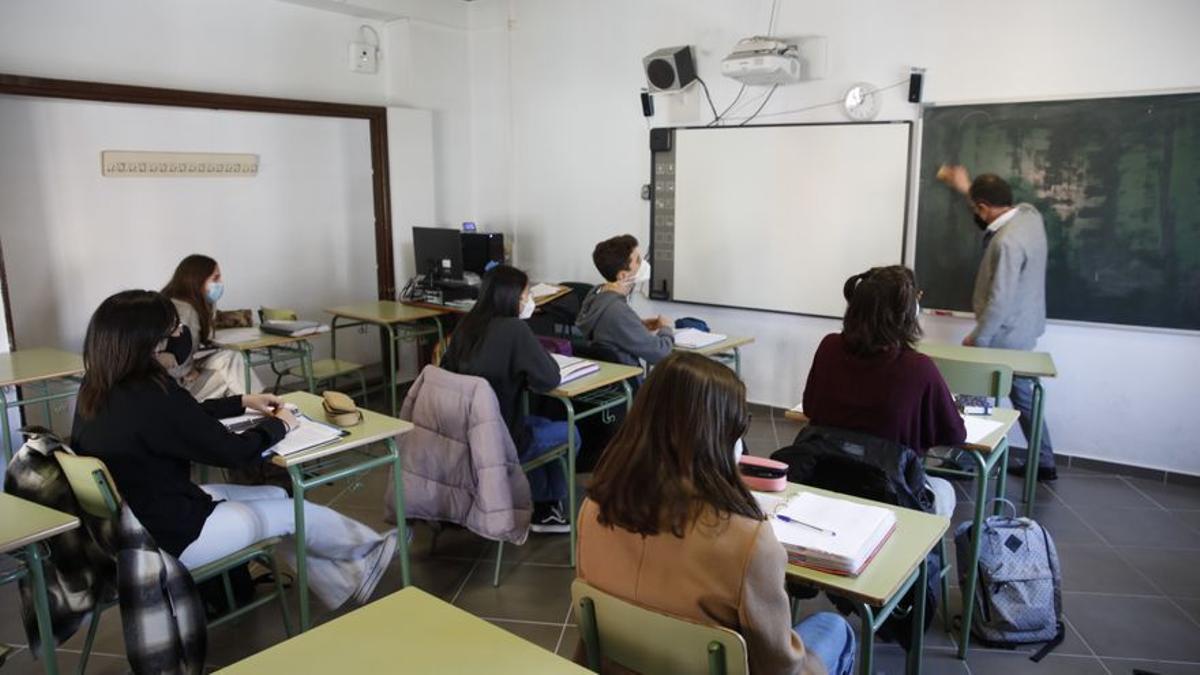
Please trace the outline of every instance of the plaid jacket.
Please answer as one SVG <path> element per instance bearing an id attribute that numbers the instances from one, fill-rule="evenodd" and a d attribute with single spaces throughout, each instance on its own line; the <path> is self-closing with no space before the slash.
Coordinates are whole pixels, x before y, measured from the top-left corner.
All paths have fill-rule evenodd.
<path id="1" fill-rule="evenodd" d="M 136 673 L 201 673 L 204 662 L 206 642 L 204 609 L 190 575 L 175 558 L 159 550 L 128 507 L 123 505 L 119 523 L 92 516 L 80 509 L 66 479 L 52 453 L 59 448 L 68 450 L 52 432 L 34 427 L 26 430 L 30 437 L 9 462 L 5 483 L 5 492 L 81 518 L 81 527 L 47 540 L 50 552 L 45 573 L 53 633 L 57 644 L 71 637 L 94 611 L 101 611 L 119 598 L 128 660 Z M 22 604 L 22 618 L 33 654 L 39 653 L 40 641 L 32 598 L 32 587 L 23 579 L 19 587 Z"/>

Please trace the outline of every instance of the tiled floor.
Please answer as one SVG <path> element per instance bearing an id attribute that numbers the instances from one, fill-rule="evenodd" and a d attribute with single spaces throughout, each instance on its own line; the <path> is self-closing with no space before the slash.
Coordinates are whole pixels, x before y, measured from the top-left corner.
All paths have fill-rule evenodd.
<path id="1" fill-rule="evenodd" d="M 1200 496 L 1200 489 L 1064 466 L 1059 469 L 1060 480 L 1040 487 L 1036 516 L 1055 537 L 1063 568 L 1064 604 L 1068 633 L 1064 644 L 1038 665 L 1028 660 L 1029 650 L 1007 651 L 973 647 L 965 664 L 954 657 L 955 644 L 936 620 L 926 639 L 925 673 L 944 673 L 1131 673 L 1135 670 L 1169 675 L 1200 672 Z M 569 585 L 574 573 L 567 565 L 567 536 L 531 536 L 526 546 L 506 547 L 500 588 L 490 586 L 496 546 L 461 530 L 444 530 L 434 547 L 431 529 L 418 524 L 412 555 L 414 581 L 418 586 L 548 650 L 569 656 L 579 636 L 570 612 Z M 235 662 L 284 638 L 276 609 L 269 605 L 241 621 L 212 630 L 209 641 L 209 663 L 215 667 Z M 339 484 L 315 491 L 314 497 L 374 526 L 383 528 L 381 503 L 387 473 L 372 474 L 355 490 Z M 790 442 L 799 427 L 782 419 L 779 412 L 757 407 L 746 445 L 751 453 L 765 455 Z M 119 617 L 114 609 L 105 617 L 88 673 L 127 673 Z M 15 587 L 0 587 L 0 642 L 23 644 L 24 638 L 17 621 Z M 903 652 L 894 645 L 879 645 L 876 662 L 878 673 L 903 673 Z M 10 658 L 0 675 L 42 672 L 25 649 Z M 75 669 L 82 638 L 77 635 L 59 650 L 61 670 Z M 969 517 L 968 484 L 960 482 L 955 524 Z M 394 564 L 377 592 L 377 597 L 399 588 L 399 567 Z M 828 601 L 821 598 L 806 602 L 805 611 L 828 609 Z M 952 612 L 956 612 L 960 599 L 956 587 L 951 594 Z M 1009 480 L 1010 494 L 1016 494 L 1020 482 Z"/>

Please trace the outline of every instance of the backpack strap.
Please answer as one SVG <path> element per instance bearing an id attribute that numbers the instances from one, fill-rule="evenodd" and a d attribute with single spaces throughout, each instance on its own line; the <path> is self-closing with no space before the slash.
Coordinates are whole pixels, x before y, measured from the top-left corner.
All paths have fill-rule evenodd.
<path id="1" fill-rule="evenodd" d="M 1057 632 L 1054 638 L 1045 643 L 1037 652 L 1030 656 L 1030 660 L 1036 663 L 1041 661 L 1047 655 L 1063 642 L 1065 638 L 1065 627 L 1063 621 L 1057 621 Z"/>

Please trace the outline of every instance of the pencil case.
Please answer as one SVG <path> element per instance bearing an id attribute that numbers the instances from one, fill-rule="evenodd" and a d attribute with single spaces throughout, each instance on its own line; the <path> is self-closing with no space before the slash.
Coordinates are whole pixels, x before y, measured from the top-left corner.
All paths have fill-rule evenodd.
<path id="1" fill-rule="evenodd" d="M 783 491 L 787 485 L 787 479 L 788 465 L 783 462 L 744 454 L 739 461 L 739 471 L 745 485 L 752 490 L 771 492 Z"/>

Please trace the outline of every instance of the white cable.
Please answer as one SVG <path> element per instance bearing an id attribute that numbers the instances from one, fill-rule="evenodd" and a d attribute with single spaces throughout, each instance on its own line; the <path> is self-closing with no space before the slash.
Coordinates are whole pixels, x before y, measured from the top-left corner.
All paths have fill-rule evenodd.
<path id="1" fill-rule="evenodd" d="M 842 103 L 842 98 L 831 101 L 795 109 L 766 113 L 761 113 L 755 116 L 759 118 L 801 113 Z M 906 83 L 910 80 L 906 78 L 895 83 L 882 87 L 874 89 L 871 93 L 876 93 L 891 90 Z M 745 120 L 750 118 L 743 118 L 734 117 L 725 119 L 728 121 L 741 120 Z"/>
<path id="2" fill-rule="evenodd" d="M 769 36 L 773 35 L 779 0 L 773 0 L 768 27 L 766 35 Z"/>

